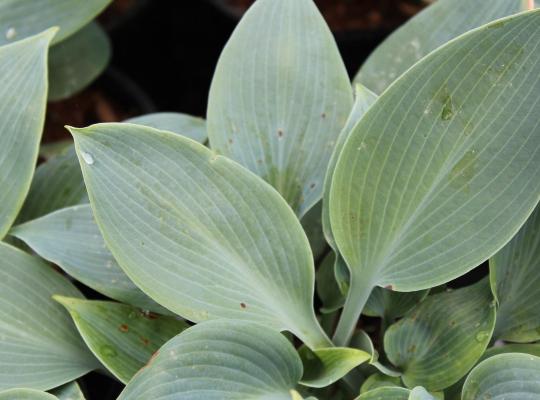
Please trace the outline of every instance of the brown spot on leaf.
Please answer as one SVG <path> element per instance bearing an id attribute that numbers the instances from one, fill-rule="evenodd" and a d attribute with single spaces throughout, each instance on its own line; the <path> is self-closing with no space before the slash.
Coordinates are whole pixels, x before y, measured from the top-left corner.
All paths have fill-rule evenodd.
<path id="1" fill-rule="evenodd" d="M 242 309 L 246 309 L 247 307 L 247 305 L 246 304 L 242 302 L 241 304 L 240 302 L 240 306 Z"/>
<path id="2" fill-rule="evenodd" d="M 284 133 L 283 130 L 279 129 L 277 133 L 279 138 L 282 138 Z"/>
<path id="3" fill-rule="evenodd" d="M 140 338 L 144 346 L 147 346 L 149 343 L 149 339 L 144 337 L 142 337 Z"/>
<path id="4" fill-rule="evenodd" d="M 393 290 L 393 285 L 389 285 L 385 286 L 385 289 L 392 290 Z"/>
<path id="5" fill-rule="evenodd" d="M 121 324 L 119 327 L 119 331 L 123 332 L 124 333 L 128 332 L 129 330 L 129 329 L 128 325 L 124 324 Z"/>

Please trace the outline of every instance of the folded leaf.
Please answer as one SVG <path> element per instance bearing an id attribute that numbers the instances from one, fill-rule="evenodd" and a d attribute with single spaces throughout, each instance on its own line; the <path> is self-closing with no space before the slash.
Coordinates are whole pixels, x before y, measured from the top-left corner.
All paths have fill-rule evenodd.
<path id="1" fill-rule="evenodd" d="M 190 138 L 200 143 L 204 143 L 207 139 L 206 122 L 204 119 L 181 113 L 167 112 L 160 112 L 158 113 L 152 113 L 128 119 L 125 122 L 147 126 L 162 130 L 170 131 Z"/>
<path id="2" fill-rule="evenodd" d="M 94 215 L 109 248 L 121 267 L 142 290 L 165 307 L 194 322 L 222 318 L 258 321 L 275 330 L 290 330 L 312 348 L 329 346 L 329 342 L 315 318 L 313 309 L 314 271 L 312 256 L 307 239 L 296 216 L 273 188 L 238 164 L 215 154 L 202 145 L 179 135 L 131 124 L 100 124 L 84 129 L 72 129 Z"/>
<path id="3" fill-rule="evenodd" d="M 0 320 L 0 390 L 21 387 L 47 390 L 58 386 L 77 378 L 99 366 L 87 349 L 77 332 L 67 312 L 51 298 L 54 293 L 74 297 L 81 297 L 80 293 L 66 278 L 38 259 L 28 255 L 17 249 L 0 242 Z"/>
<path id="4" fill-rule="evenodd" d="M 467 31 L 497 19 L 521 11 L 522 0 L 438 0 L 403 25 L 388 37 L 369 57 L 363 65 L 355 78 L 355 82 L 359 82 L 368 86 L 378 93 L 382 93 L 392 82 L 419 60 L 435 49 Z"/>
<path id="5" fill-rule="evenodd" d="M 60 400 L 86 400 L 84 395 L 77 382 L 73 381 L 55 389 L 51 390 L 50 393 L 57 397 Z"/>
<path id="6" fill-rule="evenodd" d="M 338 344 L 346 342 L 372 288 L 390 286 L 399 291 L 415 291 L 437 286 L 461 275 L 483 262 L 503 246 L 519 229 L 536 205 L 540 197 L 540 144 L 539 125 L 540 103 L 537 99 L 540 88 L 540 54 L 536 46 L 540 41 L 540 12 L 535 10 L 500 20 L 463 35 L 435 51 L 414 66 L 383 94 L 354 128 L 339 158 L 331 188 L 330 207 L 332 230 L 340 251 L 351 271 L 351 288 L 344 312 L 345 318 L 337 330 L 336 339 Z"/>
<path id="7" fill-rule="evenodd" d="M 397 367 L 403 371 L 402 379 L 406 386 L 411 387 L 421 385 L 430 390 L 435 391 L 443 389 L 455 383 L 470 370 L 484 352 L 491 338 L 495 322 L 495 309 L 487 281 L 483 280 L 475 285 L 449 292 L 429 296 L 418 306 L 397 323 L 389 327 L 384 337 L 384 346 L 388 359 Z"/>
<path id="8" fill-rule="evenodd" d="M 123 383 L 127 383 L 150 359 L 155 352 L 167 341 L 188 327 L 185 322 L 172 317 L 163 316 L 142 311 L 132 306 L 108 301 L 94 301 L 58 296 L 53 298 L 64 306 L 70 313 L 82 337 L 90 349 L 106 368 Z"/>
<path id="9" fill-rule="evenodd" d="M 82 2 L 75 2 L 71 0 L 3 0 L 0 5 L 0 45 L 16 40 L 22 39 L 54 26 L 58 26 L 60 30 L 53 40 L 53 44 L 60 42 L 74 33 L 87 24 L 109 4 L 112 0 L 86 0 Z"/>
<path id="10" fill-rule="evenodd" d="M 47 55 L 49 43 L 57 30 L 53 29 L 27 39 L 0 48 L 0 236 L 0 240 L 5 236 L 21 207 L 29 188 L 37 159 L 39 146 L 44 122 L 47 87 Z M 5 1 L 0 4 L 0 32 L 4 13 Z"/>
<path id="11" fill-rule="evenodd" d="M 540 357 L 518 353 L 507 353 L 492 357 L 484 361 L 472 370 L 464 384 L 462 400 L 492 399 L 527 400 L 537 400 L 540 396 Z"/>
<path id="12" fill-rule="evenodd" d="M 312 0 L 258 0 L 245 15 L 238 25 L 220 57 L 210 90 L 208 109 L 208 130 L 211 146 L 218 152 L 237 161 L 266 180 L 279 191 L 298 215 L 302 216 L 321 199 L 324 177 L 332 151 L 352 105 L 352 90 L 348 76 L 331 33 Z"/>
<path id="13" fill-rule="evenodd" d="M 49 59 L 49 90 L 48 99 L 53 101 L 65 99 L 85 88 L 101 74 L 109 62 L 111 55 L 111 45 L 107 35 L 97 23 L 91 22 L 64 41 L 52 47 Z"/>
<path id="14" fill-rule="evenodd" d="M 389 322 L 404 315 L 426 297 L 429 291 L 425 290 L 413 292 L 398 292 L 384 288 L 376 287 L 372 292 L 367 302 L 363 311 L 364 315 L 383 318 Z"/>
<path id="15" fill-rule="evenodd" d="M 371 354 L 364 351 L 352 348 L 339 348 L 335 347 L 318 349 L 313 351 L 304 346 L 299 351 L 304 367 L 304 373 L 300 383 L 305 386 L 318 388 L 322 388 L 328 386 L 342 378 L 353 369 L 371 359 Z"/>
<path id="16" fill-rule="evenodd" d="M 133 283 L 119 266 L 105 244 L 94 218 L 90 205 L 80 205 L 62 209 L 12 228 L 10 234 L 22 240 L 43 258 L 61 267 L 64 271 L 89 287 L 113 299 L 137 306 L 143 309 L 166 314 L 166 309 L 156 303 L 146 295 Z"/>
<path id="17" fill-rule="evenodd" d="M 493 292 L 498 301 L 497 320 L 494 334 L 494 338 L 517 342 L 532 342 L 540 339 L 540 209 L 537 209 L 528 220 L 511 242 L 490 259 L 490 278 Z"/>
<path id="18" fill-rule="evenodd" d="M 258 325 L 237 321 L 210 321 L 195 326 L 188 329 L 165 344 L 151 361 L 149 365 L 137 374 L 120 395 L 119 400 L 146 399 L 160 400 L 173 398 L 177 400 L 192 399 L 219 400 L 290 400 L 299 396 L 293 391 L 302 374 L 302 364 L 293 346 L 280 334 Z"/>

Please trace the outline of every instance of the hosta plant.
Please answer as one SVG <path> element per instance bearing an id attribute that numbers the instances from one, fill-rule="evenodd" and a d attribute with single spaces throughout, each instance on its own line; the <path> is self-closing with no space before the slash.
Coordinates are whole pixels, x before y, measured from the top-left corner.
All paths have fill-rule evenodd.
<path id="1" fill-rule="evenodd" d="M 47 19 L 30 22 L 43 32 L 0 46 L 0 236 L 0 398 L 49 399 L 84 398 L 75 380 L 96 369 L 126 384 L 120 399 L 509 399 L 540 399 L 540 299 L 540 191 L 540 13 L 529 0 L 438 0 L 389 37 L 366 61 L 351 85 L 333 37 L 312 0 L 258 0 L 241 20 L 220 57 L 209 93 L 207 121 L 178 113 L 153 114 L 118 123 L 68 128 L 75 142 L 34 170 L 46 106 L 48 51 L 74 27 L 50 28 Z M 489 276 L 453 281 L 488 260 Z M 103 295 L 98 299 L 86 299 L 73 282 L 77 281 Z M 15 15 L 19 2 L 7 2 L 7 9 Z"/>

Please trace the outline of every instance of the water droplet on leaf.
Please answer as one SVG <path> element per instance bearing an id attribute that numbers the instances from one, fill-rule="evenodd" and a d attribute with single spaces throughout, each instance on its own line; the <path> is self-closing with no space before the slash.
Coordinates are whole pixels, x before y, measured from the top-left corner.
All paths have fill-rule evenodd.
<path id="1" fill-rule="evenodd" d="M 101 345 L 100 351 L 104 356 L 109 357 L 116 357 L 117 355 L 117 354 L 116 350 L 112 347 L 108 345 L 103 345 L 102 347 Z"/>
<path id="2" fill-rule="evenodd" d="M 10 40 L 16 37 L 16 32 L 15 28 L 11 27 L 6 31 L 6 33 L 5 35 L 6 39 Z"/>
<path id="3" fill-rule="evenodd" d="M 482 342 L 489 338 L 490 337 L 490 333 L 486 331 L 480 331 L 482 332 L 478 332 L 475 337 L 476 341 L 481 342 Z"/>
<path id="4" fill-rule="evenodd" d="M 86 164 L 90 165 L 94 164 L 94 160 L 93 156 L 89 153 L 85 152 L 81 152 L 81 155 Z"/>

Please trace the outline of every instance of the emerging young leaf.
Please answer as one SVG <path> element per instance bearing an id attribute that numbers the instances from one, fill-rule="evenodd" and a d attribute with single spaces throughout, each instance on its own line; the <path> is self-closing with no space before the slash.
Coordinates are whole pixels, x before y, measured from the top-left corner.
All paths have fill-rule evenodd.
<path id="1" fill-rule="evenodd" d="M 45 259 L 61 267 L 64 271 L 89 287 L 109 297 L 144 309 L 162 313 L 168 312 L 145 294 L 133 283 L 119 266 L 105 244 L 98 227 L 95 223 L 90 204 L 65 208 L 15 227 L 11 229 L 10 234 L 22 240 L 38 254 Z"/>
<path id="2" fill-rule="evenodd" d="M 47 55 L 49 43 L 57 30 L 49 30 L 33 37 L 8 45 L 0 47 L 0 148 L 2 152 L 0 158 L 0 240 L 4 237 L 23 204 L 26 195 L 29 189 L 37 158 L 40 140 L 44 121 L 47 87 Z M 3 16 L 5 1 L 0 4 L 0 27 Z"/>
<path id="3" fill-rule="evenodd" d="M 537 400 L 540 396 L 540 357 L 525 354 L 515 353 L 507 353 L 492 357 L 484 361 L 472 370 L 464 384 L 462 400 L 495 399 L 520 400 Z"/>
<path id="4" fill-rule="evenodd" d="M 497 19 L 519 12 L 522 8 L 522 0 L 438 0 L 394 32 L 374 51 L 363 65 L 354 80 L 367 86 L 381 94 L 392 82 L 419 60 L 440 46 L 460 35 L 472 29 Z"/>
<path id="5" fill-rule="evenodd" d="M 54 44 L 60 42 L 74 33 L 87 24 L 109 4 L 112 0 L 86 0 L 82 2 L 78 2 L 71 0 L 2 0 L 0 4 L 0 46 L 14 40 L 19 40 L 35 34 L 51 27 L 57 26 L 61 29 L 51 42 Z"/>
<path id="6" fill-rule="evenodd" d="M 351 286 L 342 321 L 335 336 L 338 345 L 346 342 L 372 288 L 390 286 L 399 291 L 420 290 L 439 285 L 467 272 L 495 253 L 515 234 L 534 208 L 540 197 L 540 142 L 539 125 L 540 103 L 536 100 L 540 87 L 540 53 L 537 48 L 540 38 L 540 11 L 536 10 L 503 19 L 463 35 L 432 53 L 414 66 L 383 94 L 356 126 L 341 153 L 332 182 L 330 207 L 332 230 L 340 251 L 351 271 Z"/>
<path id="7" fill-rule="evenodd" d="M 532 342 L 540 339 L 540 207 L 531 216 L 511 242 L 490 259 L 490 275 L 492 290 L 498 302 L 497 321 L 494 334 L 494 338 L 517 342 Z"/>
<path id="8" fill-rule="evenodd" d="M 349 372 L 358 366 L 371 359 L 371 354 L 364 351 L 352 348 L 339 348 L 335 347 L 327 348 L 323 348 L 312 351 L 304 345 L 299 351 L 304 367 L 304 373 L 300 383 L 305 386 L 319 388 L 326 387 L 342 378 Z"/>
<path id="9" fill-rule="evenodd" d="M 278 190 L 297 214 L 302 216 L 321 199 L 324 177 L 332 151 L 352 105 L 352 91 L 348 76 L 331 33 L 312 0 L 258 0 L 241 20 L 220 57 L 209 94 L 208 115 L 208 132 L 212 149 L 237 161 L 266 180 Z"/>
<path id="10" fill-rule="evenodd" d="M 120 396 L 118 400 L 134 400 L 143 399 L 162 400 L 174 398 L 176 400 L 225 400 L 292 400 L 293 396 L 293 390 L 302 376 L 302 364 L 293 346 L 280 334 L 258 325 L 239 321 L 222 321 L 207 321 L 188 329 L 165 344 L 159 351 L 148 366 L 139 372 L 127 386 Z"/>
<path id="11" fill-rule="evenodd" d="M 65 310 L 52 299 L 52 295 L 59 294 L 75 297 L 81 296 L 77 289 L 63 276 L 38 259 L 30 256 L 17 249 L 6 244 L 0 243 L 0 318 L 0 382 L 0 390 L 21 387 L 47 390 L 73 380 L 97 367 L 98 363 L 87 350 Z"/>
<path id="12" fill-rule="evenodd" d="M 82 337 L 90 349 L 106 368 L 123 383 L 127 383 L 150 359 L 155 352 L 167 341 L 188 327 L 185 322 L 172 317 L 164 316 L 142 311 L 132 306 L 108 301 L 94 301 L 58 296 L 53 298 L 66 307 L 70 313 Z"/>
<path id="13" fill-rule="evenodd" d="M 59 154 L 46 162 L 38 166 L 35 172 L 28 195 L 20 212 L 17 218 L 18 223 L 24 222 L 35 219 L 62 208 L 88 202 L 88 198 L 74 146 L 70 145 Z"/>
<path id="14" fill-rule="evenodd" d="M 1 391 L 0 394 L 0 400 L 59 400 L 58 398 L 51 394 L 44 392 L 36 390 L 30 389 L 9 389 L 11 390 Z"/>
<path id="15" fill-rule="evenodd" d="M 49 88 L 48 99 L 53 101 L 65 99 L 82 90 L 101 74 L 109 62 L 111 55 L 111 46 L 107 35 L 97 23 L 91 22 L 85 27 L 51 49 L 49 60 Z"/>
<path id="16" fill-rule="evenodd" d="M 207 140 L 207 135 L 206 122 L 204 119 L 181 113 L 167 112 L 161 112 L 157 113 L 152 113 L 128 119 L 124 122 L 148 126 L 161 130 L 165 130 L 180 134 L 201 143 L 205 143 Z"/>
<path id="17" fill-rule="evenodd" d="M 470 370 L 485 350 L 490 340 L 495 322 L 495 307 L 486 279 L 472 286 L 430 296 L 403 318 L 387 330 L 384 339 L 384 347 L 389 360 L 403 371 L 402 379 L 406 386 L 411 387 L 421 385 L 432 391 L 441 390 L 455 383 Z"/>
<path id="18" fill-rule="evenodd" d="M 96 219 L 109 248 L 120 265 L 140 288 L 165 307 L 194 322 L 222 318 L 258 321 L 275 330 L 290 330 L 312 348 L 327 347 L 329 342 L 316 321 L 313 309 L 314 267 L 308 241 L 297 218 L 281 197 L 271 186 L 236 163 L 214 153 L 200 144 L 176 134 L 130 124 L 101 124 L 82 129 L 72 128 L 84 177 Z"/>

